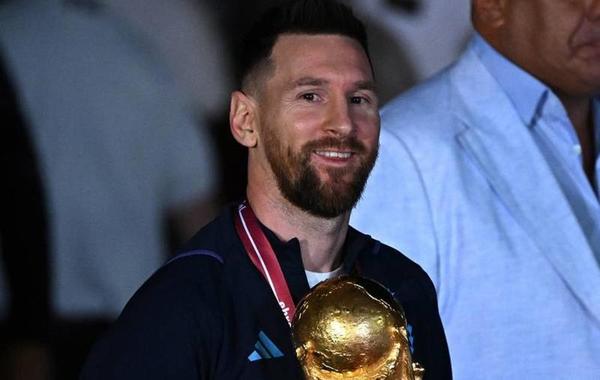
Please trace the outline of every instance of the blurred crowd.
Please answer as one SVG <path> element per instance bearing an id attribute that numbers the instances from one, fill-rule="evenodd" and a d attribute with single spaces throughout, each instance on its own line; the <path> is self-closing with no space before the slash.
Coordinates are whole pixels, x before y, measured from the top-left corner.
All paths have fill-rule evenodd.
<path id="1" fill-rule="evenodd" d="M 0 199 L 0 379 L 74 379 L 90 347 L 141 284 L 184 241 L 213 216 L 223 204 L 243 197 L 245 186 L 245 151 L 231 139 L 228 127 L 229 93 L 237 84 L 236 52 L 252 19 L 276 0 L 241 1 L 237 0 L 0 0 L 0 105 L 3 182 Z M 347 0 L 367 25 L 381 104 L 453 62 L 470 37 L 469 1 L 401 0 Z"/>

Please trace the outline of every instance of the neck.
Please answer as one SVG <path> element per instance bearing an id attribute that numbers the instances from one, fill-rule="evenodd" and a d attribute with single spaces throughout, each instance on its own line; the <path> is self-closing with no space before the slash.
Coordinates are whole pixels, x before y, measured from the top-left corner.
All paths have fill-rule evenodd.
<path id="1" fill-rule="evenodd" d="M 249 183 L 247 190 L 247 199 L 258 219 L 275 234 L 280 240 L 285 241 L 295 238 L 299 240 L 304 269 L 315 272 L 328 272 L 337 268 L 341 263 L 341 249 L 347 234 L 350 211 L 330 219 L 318 217 L 298 208 L 283 197 L 276 186 L 268 186 Z M 274 192 L 270 192 L 264 188 L 275 188 Z"/>
<path id="2" fill-rule="evenodd" d="M 571 96 L 557 91 L 557 95 L 566 110 L 570 120 L 572 123 L 578 134 L 589 131 L 593 126 L 591 101 L 590 97 L 582 96 Z"/>

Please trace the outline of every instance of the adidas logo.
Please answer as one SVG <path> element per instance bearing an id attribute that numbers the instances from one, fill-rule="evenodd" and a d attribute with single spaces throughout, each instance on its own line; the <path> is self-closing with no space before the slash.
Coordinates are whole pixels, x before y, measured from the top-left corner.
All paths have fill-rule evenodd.
<path id="1" fill-rule="evenodd" d="M 263 359 L 268 359 L 282 357 L 283 353 L 279 349 L 267 336 L 263 331 L 259 332 L 258 340 L 255 344 L 255 350 L 248 356 L 248 360 L 251 362 Z"/>

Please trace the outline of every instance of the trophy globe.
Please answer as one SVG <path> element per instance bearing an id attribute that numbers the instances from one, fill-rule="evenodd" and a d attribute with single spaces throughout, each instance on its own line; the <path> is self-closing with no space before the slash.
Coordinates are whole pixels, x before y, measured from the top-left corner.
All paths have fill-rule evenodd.
<path id="1" fill-rule="evenodd" d="M 340 380 L 344 379 L 367 380 L 422 380 L 424 369 L 412 361 L 404 311 L 385 287 L 374 281 L 359 277 L 345 276 L 325 281 L 317 285 L 299 304 L 292 323 L 292 337 L 298 359 L 308 380 Z"/>

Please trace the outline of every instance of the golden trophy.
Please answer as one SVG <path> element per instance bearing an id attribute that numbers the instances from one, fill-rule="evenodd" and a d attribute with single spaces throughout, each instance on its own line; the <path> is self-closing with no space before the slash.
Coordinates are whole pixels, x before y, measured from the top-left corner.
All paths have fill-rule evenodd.
<path id="1" fill-rule="evenodd" d="M 422 380 L 424 369 L 412 361 L 404 311 L 389 292 L 381 285 L 365 278 L 345 276 L 323 282 L 316 286 L 299 304 L 292 323 L 292 336 L 297 356 L 303 368 L 307 380 L 340 380 L 344 379 L 365 380 Z"/>

